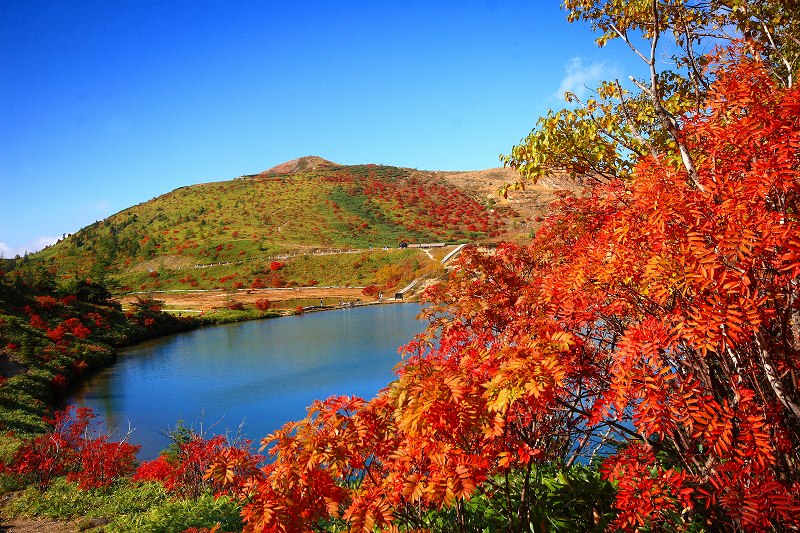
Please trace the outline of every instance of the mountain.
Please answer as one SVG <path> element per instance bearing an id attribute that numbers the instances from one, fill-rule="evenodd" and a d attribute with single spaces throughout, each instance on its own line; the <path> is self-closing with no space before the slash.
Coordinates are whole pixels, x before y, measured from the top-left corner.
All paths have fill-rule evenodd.
<path id="1" fill-rule="evenodd" d="M 281 174 L 291 174 L 311 170 L 316 170 L 322 168 L 328 168 L 338 166 L 336 164 L 317 156 L 307 156 L 294 159 L 275 166 L 261 173 L 260 175 Z"/>
<path id="2" fill-rule="evenodd" d="M 510 170 L 498 169 L 470 172 L 436 172 L 380 165 L 340 165 L 312 155 L 283 163 L 263 172 L 230 180 L 183 187 L 122 211 L 81 230 L 29 259 L 58 279 L 87 278 L 108 283 L 117 293 L 140 291 L 223 289 L 231 291 L 293 286 L 376 286 L 390 292 L 413 280 L 442 274 L 441 260 L 446 250 L 398 249 L 399 243 L 489 243 L 497 240 L 526 238 L 558 186 L 545 184 L 513 194 L 509 200 L 498 196 L 497 188 L 516 179 Z"/>

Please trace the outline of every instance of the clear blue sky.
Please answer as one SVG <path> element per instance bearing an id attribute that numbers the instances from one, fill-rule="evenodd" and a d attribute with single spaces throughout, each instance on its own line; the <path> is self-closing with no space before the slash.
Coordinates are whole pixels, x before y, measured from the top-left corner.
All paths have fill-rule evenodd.
<path id="1" fill-rule="evenodd" d="M 538 117 L 551 108 L 564 107 L 558 92 L 638 70 L 635 57 L 617 45 L 598 50 L 588 25 L 567 23 L 557 0 L 501 1 L 273 1 L 81 1 L 1 0 L 0 9 L 0 253 L 6 257 L 38 249 L 50 241 L 121 210 L 184 185 L 229 179 L 305 155 L 318 155 L 342 164 L 378 163 L 432 170 L 463 170 L 499 167 L 498 157 L 528 133 Z"/>

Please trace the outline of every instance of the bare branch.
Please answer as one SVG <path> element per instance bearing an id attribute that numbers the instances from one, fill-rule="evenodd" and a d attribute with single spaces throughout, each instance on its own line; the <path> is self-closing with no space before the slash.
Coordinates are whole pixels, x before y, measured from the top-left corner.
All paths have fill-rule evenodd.
<path id="1" fill-rule="evenodd" d="M 619 30 L 613 22 L 610 22 L 610 26 L 619 37 L 630 47 L 632 51 L 640 57 L 644 62 L 648 63 L 648 60 L 645 55 L 636 48 L 631 42 L 628 37 L 626 32 Z"/>
<path id="2" fill-rule="evenodd" d="M 669 114 L 662 104 L 660 86 L 658 79 L 658 73 L 656 69 L 656 54 L 660 32 L 660 14 L 657 0 L 652 0 L 653 24 L 653 35 L 651 41 L 649 65 L 651 77 L 651 85 L 649 93 L 652 99 L 655 110 L 661 122 L 678 147 L 683 164 L 693 185 L 705 193 L 705 188 L 700 184 L 697 171 L 690 153 L 679 132 L 675 121 Z"/>
<path id="3" fill-rule="evenodd" d="M 623 92 L 618 79 L 615 79 L 615 83 L 621 103 L 621 107 L 629 130 L 642 144 L 648 147 L 653 157 L 657 157 L 657 152 L 654 146 L 643 136 L 639 132 L 634 126 L 632 118 L 626 104 Z M 637 155 L 642 155 L 637 152 L 636 150 Z"/>
<path id="4" fill-rule="evenodd" d="M 781 54 L 779 49 L 774 40 L 772 33 L 766 23 L 761 21 L 762 28 L 767 38 L 771 45 L 775 50 L 777 52 L 787 71 L 787 81 L 786 79 L 787 88 L 791 88 L 793 80 L 792 79 L 792 66 L 790 62 Z"/>

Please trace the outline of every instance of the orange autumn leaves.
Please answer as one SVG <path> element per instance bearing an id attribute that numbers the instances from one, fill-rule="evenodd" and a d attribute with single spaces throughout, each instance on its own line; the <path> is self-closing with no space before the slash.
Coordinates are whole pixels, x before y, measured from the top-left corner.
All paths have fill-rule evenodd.
<path id="1" fill-rule="evenodd" d="M 469 250 L 447 284 L 431 290 L 430 331 L 407 346 L 408 357 L 398 368 L 398 379 L 372 401 L 337 397 L 312 405 L 307 418 L 264 439 L 273 459 L 260 473 L 240 482 L 245 498 L 244 517 L 248 531 L 301 531 L 334 519 L 351 531 L 425 529 L 427 510 L 451 507 L 463 512 L 463 503 L 476 494 L 517 490 L 504 474 L 539 462 L 566 466 L 594 454 L 605 457 L 601 471 L 617 487 L 615 526 L 626 529 L 669 522 L 679 529 L 709 523 L 747 530 L 800 527 L 800 382 L 800 218 L 800 88 L 778 88 L 760 63 L 741 57 L 720 65 L 703 114 L 687 118 L 682 133 L 696 161 L 699 188 L 690 183 L 674 153 L 639 160 L 630 181 L 613 180 L 590 188 L 583 197 L 564 197 L 529 246 L 501 245 L 492 254 Z M 528 529 L 519 519 L 533 503 L 518 492 L 508 515 L 509 530 Z"/>

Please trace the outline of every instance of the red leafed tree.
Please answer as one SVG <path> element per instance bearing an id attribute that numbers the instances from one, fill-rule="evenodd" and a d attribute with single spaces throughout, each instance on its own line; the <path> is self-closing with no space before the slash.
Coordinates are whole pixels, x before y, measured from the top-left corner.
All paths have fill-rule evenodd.
<path id="1" fill-rule="evenodd" d="M 747 530 L 800 529 L 800 211 L 800 89 L 777 86 L 759 61 L 737 56 L 734 62 L 720 66 L 702 112 L 686 118 L 680 136 L 694 159 L 694 173 L 689 175 L 676 150 L 641 157 L 629 179 L 613 179 L 591 186 L 582 197 L 563 197 L 529 246 L 501 245 L 492 255 L 469 249 L 449 282 L 430 291 L 430 331 L 408 346 L 409 356 L 398 369 L 399 379 L 371 402 L 340 397 L 313 405 L 307 418 L 264 439 L 275 460 L 250 482 L 243 513 L 248 531 L 302 531 L 323 520 L 343 520 L 351 532 L 423 527 L 426 510 L 453 508 L 458 530 L 465 530 L 466 500 L 497 491 L 508 515 L 508 531 L 527 531 L 533 502 L 529 492 L 508 482 L 508 472 L 523 472 L 528 488 L 533 465 L 544 463 L 567 467 L 582 457 L 602 457 L 602 475 L 616 486 L 616 517 L 612 526 L 628 531 L 639 528 Z"/>
<path id="2" fill-rule="evenodd" d="M 223 434 L 208 438 L 190 431 L 173 435 L 173 444 L 155 460 L 142 462 L 138 467 L 133 477 L 134 481 L 158 481 L 169 491 L 187 497 L 196 498 L 206 490 L 211 490 L 219 495 L 239 487 L 233 482 L 244 481 L 245 475 L 248 480 L 259 479 L 262 473 L 255 467 L 264 457 L 249 452 L 250 440 L 229 444 Z M 206 476 L 213 459 L 216 467 Z M 213 479 L 211 474 L 219 474 L 218 482 Z"/>
<path id="3" fill-rule="evenodd" d="M 86 490 L 110 485 L 119 478 L 134 473 L 136 454 L 140 448 L 124 441 L 118 442 L 110 442 L 107 435 L 100 432 L 95 416 L 89 408 L 76 408 L 69 406 L 63 410 L 56 412 L 53 420 L 47 421 L 52 427 L 52 431 L 25 442 L 15 453 L 11 461 L 6 464 L 0 463 L 0 469 L 5 474 L 20 477 L 36 484 L 41 488 L 46 488 L 55 477 L 66 475 L 67 480 L 76 482 L 80 488 Z"/>

